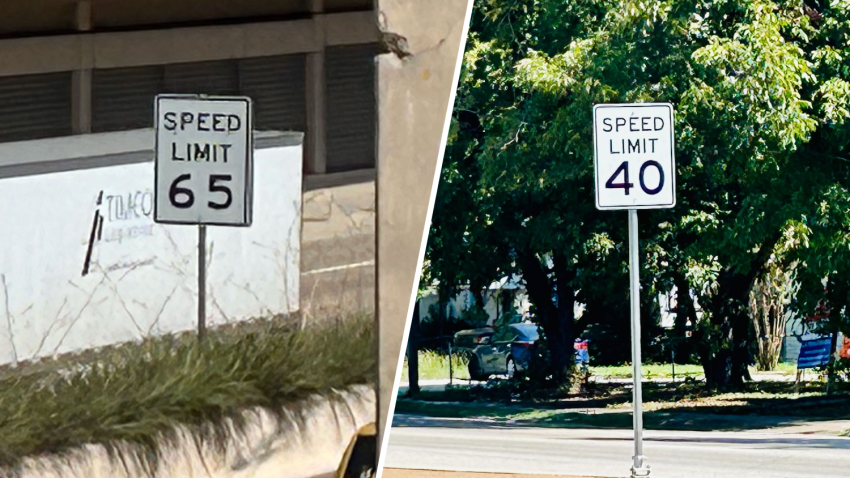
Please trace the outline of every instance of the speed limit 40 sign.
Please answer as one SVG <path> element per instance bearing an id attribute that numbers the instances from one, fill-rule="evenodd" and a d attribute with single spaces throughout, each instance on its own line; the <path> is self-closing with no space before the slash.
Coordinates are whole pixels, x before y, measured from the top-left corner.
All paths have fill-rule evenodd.
<path id="1" fill-rule="evenodd" d="M 675 206 L 675 173 L 673 115 L 673 106 L 666 103 L 636 103 L 632 104 L 601 104 L 593 106 L 596 194 L 596 207 L 603 210 L 670 208 Z"/>
<path id="2" fill-rule="evenodd" d="M 195 95 L 161 95 L 156 98 L 155 108 L 156 132 L 154 218 L 157 223 L 235 226 L 249 226 L 251 222 L 252 190 L 252 103 L 248 97 L 203 97 Z"/>

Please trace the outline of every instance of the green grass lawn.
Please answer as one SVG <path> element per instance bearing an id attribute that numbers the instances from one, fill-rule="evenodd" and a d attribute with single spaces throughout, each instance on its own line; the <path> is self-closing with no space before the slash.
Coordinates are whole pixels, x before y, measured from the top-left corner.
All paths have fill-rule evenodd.
<path id="1" fill-rule="evenodd" d="M 424 380 L 449 379 L 448 354 L 441 352 L 422 349 L 419 353 L 419 379 Z M 632 369 L 630 365 L 621 365 L 619 366 L 610 366 L 590 367 L 590 371 L 593 376 L 608 378 L 632 378 Z M 671 364 L 643 364 L 642 369 L 643 377 L 650 379 L 655 378 L 669 378 L 673 376 L 673 368 Z M 453 368 L 454 378 L 469 379 L 468 370 L 468 359 L 461 355 L 453 354 Z M 690 364 L 684 365 L 676 364 L 675 369 L 676 377 L 697 377 L 702 375 L 703 371 L 700 365 Z M 794 363 L 780 363 L 775 371 L 779 373 L 792 373 L 797 369 Z M 401 377 L 401 382 L 407 382 L 409 377 L 407 356 L 405 357 Z M 756 373 L 754 367 L 751 372 Z"/>
<path id="2" fill-rule="evenodd" d="M 648 428 L 690 430 L 736 430 L 768 428 L 830 420 L 850 420 L 850 384 L 840 384 L 833 396 L 825 396 L 823 384 L 812 382 L 803 384 L 798 395 L 792 382 L 758 382 L 746 384 L 741 392 L 709 392 L 700 384 L 679 383 L 675 384 L 649 383 L 644 389 L 644 408 Z M 451 387 L 445 391 L 425 391 L 412 398 L 401 398 L 396 403 L 396 413 L 443 418 L 485 419 L 493 422 L 518 425 L 553 427 L 629 428 L 631 424 L 631 389 L 617 384 L 596 384 L 582 394 L 558 398 L 539 397 L 522 399 L 507 396 L 487 387 Z"/>
<path id="3" fill-rule="evenodd" d="M 422 415 L 439 418 L 459 418 L 485 420 L 489 422 L 513 426 L 527 426 L 553 428 L 591 428 L 628 429 L 632 427 L 632 414 L 627 411 L 610 411 L 600 412 L 596 410 L 564 409 L 538 406 L 476 403 L 432 403 L 409 400 L 399 400 L 396 404 L 395 414 Z M 715 413 L 714 409 L 703 412 L 676 410 L 652 410 L 644 412 L 644 424 L 647 429 L 658 430 L 727 431 L 735 431 L 770 428 L 816 422 L 823 418 L 780 415 L 737 414 Z"/>
<path id="4" fill-rule="evenodd" d="M 418 353 L 419 359 L 419 378 L 422 380 L 428 380 L 449 379 L 449 359 L 448 354 L 435 351 L 423 350 Z M 452 354 L 453 377 L 461 379 L 469 379 L 468 366 L 468 360 L 464 355 Z M 401 377 L 401 382 L 407 382 L 409 378 L 407 357 L 405 357 Z"/>
<path id="5" fill-rule="evenodd" d="M 159 337 L 86 355 L 85 361 L 69 359 L 52 370 L 40 370 L 34 373 L 6 373 L 0 380 L 0 476 L 14 469 L 23 457 L 66 452 L 84 444 L 102 444 L 114 452 L 116 442 L 131 444 L 131 454 L 154 469 L 161 453 L 157 443 L 172 436 L 176 425 L 185 425 L 203 442 L 223 447 L 228 436 L 227 419 L 233 420 L 237 430 L 245 425 L 244 410 L 260 406 L 279 414 L 280 423 L 286 427 L 288 413 L 300 414 L 305 399 L 318 394 L 333 399 L 341 399 L 340 392 L 355 385 L 372 383 L 375 371 L 372 317 L 356 316 L 337 321 L 329 319 L 318 325 L 301 329 L 285 322 L 261 321 L 228 329 L 212 330 L 201 345 L 192 334 L 175 337 Z"/>
<path id="6" fill-rule="evenodd" d="M 612 378 L 630 378 L 632 375 L 632 369 L 630 365 L 615 366 L 589 367 L 592 375 L 601 377 Z M 644 364 L 642 367 L 642 375 L 646 378 L 671 378 L 673 373 L 673 368 L 671 364 Z M 703 375 L 703 371 L 702 366 L 693 364 L 682 365 L 676 363 L 675 372 L 677 377 L 695 377 Z M 781 373 L 793 373 L 796 369 L 796 365 L 792 363 L 780 363 L 774 372 Z M 751 373 L 757 373 L 756 368 L 750 368 Z"/>

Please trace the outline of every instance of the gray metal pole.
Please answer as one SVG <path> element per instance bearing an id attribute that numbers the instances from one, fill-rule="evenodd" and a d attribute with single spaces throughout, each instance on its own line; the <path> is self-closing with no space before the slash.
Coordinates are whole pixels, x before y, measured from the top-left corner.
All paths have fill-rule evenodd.
<path id="1" fill-rule="evenodd" d="M 642 403 L 641 345 L 640 307 L 639 260 L 638 218 L 637 210 L 629 209 L 629 242 L 630 274 L 631 324 L 633 377 L 633 409 L 634 449 L 633 466 L 631 470 L 631 478 L 646 477 L 650 475 L 649 467 L 643 454 L 642 434 L 643 430 Z"/>
<path id="2" fill-rule="evenodd" d="M 203 340 L 206 334 L 206 268 L 206 226 L 200 223 L 198 231 L 198 315 L 197 319 L 198 323 L 198 341 Z"/>
<path id="3" fill-rule="evenodd" d="M 449 360 L 449 375 L 450 381 L 449 385 L 453 387 L 453 357 L 452 344 L 450 340 L 448 344 Z"/>
<path id="4" fill-rule="evenodd" d="M 674 345 L 671 353 L 672 359 L 672 378 L 674 383 L 676 382 L 675 363 L 675 345 Z"/>

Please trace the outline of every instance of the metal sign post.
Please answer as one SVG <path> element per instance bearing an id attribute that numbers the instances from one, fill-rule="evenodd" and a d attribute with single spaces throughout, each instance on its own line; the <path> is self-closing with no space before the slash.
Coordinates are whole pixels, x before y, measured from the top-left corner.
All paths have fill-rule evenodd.
<path id="1" fill-rule="evenodd" d="M 675 206 L 675 167 L 672 105 L 664 103 L 637 103 L 633 104 L 600 104 L 593 107 L 596 205 L 599 210 L 628 210 L 632 357 L 633 369 L 633 403 L 634 451 L 631 478 L 650 477 L 650 469 L 643 451 L 642 393 L 639 258 L 638 209 L 670 208 Z"/>
<path id="2" fill-rule="evenodd" d="M 206 242 L 206 225 L 200 224 L 198 227 L 198 302 L 197 306 L 198 310 L 197 324 L 199 341 L 203 340 L 206 334 Z"/>
<path id="3" fill-rule="evenodd" d="M 251 225 L 253 193 L 253 138 L 252 101 L 246 97 L 218 97 L 202 95 L 160 95 L 155 98 L 155 160 L 154 219 L 156 223 L 198 225 L 198 305 L 197 329 L 199 341 L 206 335 L 206 279 L 207 275 L 206 230 L 207 225 L 246 227 Z"/>
<path id="4" fill-rule="evenodd" d="M 633 478 L 649 476 L 650 472 L 643 451 L 642 435 L 643 431 L 642 401 L 641 340 L 640 307 L 639 259 L 638 216 L 636 210 L 632 209 L 628 211 L 629 217 L 629 254 L 630 276 L 631 326 L 633 373 L 633 412 L 634 446 L 633 466 L 631 470 Z"/>

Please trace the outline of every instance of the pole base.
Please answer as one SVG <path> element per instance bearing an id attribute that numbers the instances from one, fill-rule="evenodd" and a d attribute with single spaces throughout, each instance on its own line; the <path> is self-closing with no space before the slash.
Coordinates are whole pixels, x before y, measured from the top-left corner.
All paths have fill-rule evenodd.
<path id="1" fill-rule="evenodd" d="M 646 456 L 639 456 L 635 458 L 635 464 L 631 469 L 631 478 L 645 478 L 650 477 L 650 467 L 648 463 L 646 463 Z"/>

